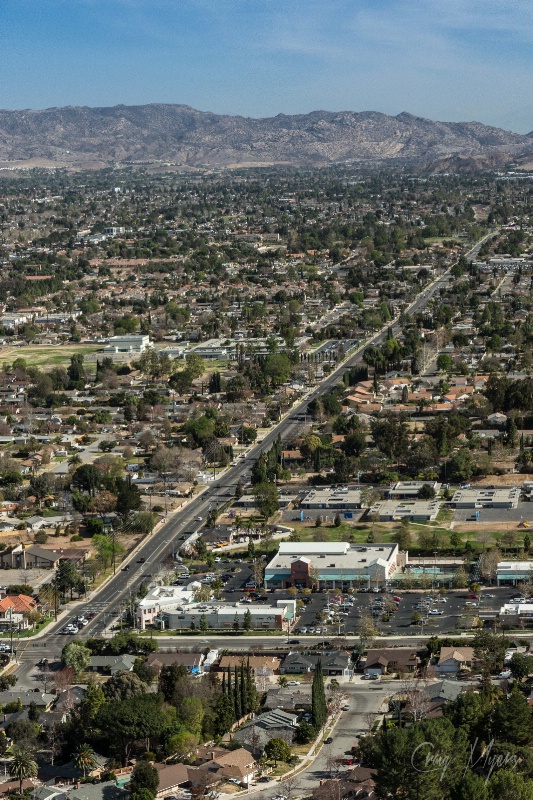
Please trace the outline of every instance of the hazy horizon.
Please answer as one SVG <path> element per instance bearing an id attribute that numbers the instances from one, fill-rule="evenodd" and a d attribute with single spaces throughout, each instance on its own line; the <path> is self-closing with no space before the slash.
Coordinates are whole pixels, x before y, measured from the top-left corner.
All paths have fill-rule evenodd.
<path id="1" fill-rule="evenodd" d="M 339 111 L 375 111 L 394 116 L 404 111 L 420 117 L 447 122 L 476 121 L 524 134 L 533 129 L 533 108 L 524 91 L 531 78 L 533 63 L 533 4 L 524 0 L 514 0 L 511 10 L 506 0 L 379 0 L 331 0 L 327 5 L 317 0 L 100 0 L 3 0 L 0 15 L 0 41 L 4 55 L 0 87 L 0 107 L 4 110 L 35 110 L 68 106 L 104 107 L 158 103 L 186 105 L 202 111 L 255 118 L 308 113 L 318 110 Z"/>

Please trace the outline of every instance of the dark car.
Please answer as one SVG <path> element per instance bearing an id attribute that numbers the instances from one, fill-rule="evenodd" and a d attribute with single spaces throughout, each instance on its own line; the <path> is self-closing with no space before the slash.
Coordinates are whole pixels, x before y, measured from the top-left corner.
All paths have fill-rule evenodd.
<path id="1" fill-rule="evenodd" d="M 260 778 L 259 777 L 258 782 L 266 783 L 271 781 L 271 778 L 267 776 L 264 776 Z"/>
<path id="2" fill-rule="evenodd" d="M 300 640 L 298 639 L 293 639 L 288 643 L 295 645 L 300 644 Z"/>
<path id="3" fill-rule="evenodd" d="M 141 563 L 141 564 L 146 562 L 146 558 L 144 557 L 142 557 L 137 560 L 137 563 Z"/>
<path id="4" fill-rule="evenodd" d="M 332 737 L 329 737 L 325 739 L 324 743 L 327 744 L 331 744 L 333 741 Z"/>
<path id="5" fill-rule="evenodd" d="M 126 571 L 130 570 L 131 565 L 129 564 L 125 565 L 122 569 L 122 571 Z"/>

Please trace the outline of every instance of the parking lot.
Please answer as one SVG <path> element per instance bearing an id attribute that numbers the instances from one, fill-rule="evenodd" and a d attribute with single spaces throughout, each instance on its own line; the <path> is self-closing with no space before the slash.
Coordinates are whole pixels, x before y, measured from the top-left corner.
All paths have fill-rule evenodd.
<path id="1" fill-rule="evenodd" d="M 335 590 L 314 592 L 310 594 L 299 592 L 297 598 L 303 602 L 292 632 L 296 636 L 316 635 L 331 636 L 358 633 L 361 617 L 371 617 L 376 628 L 383 635 L 409 633 L 421 628 L 431 634 L 453 633 L 464 621 L 464 616 L 471 616 L 476 612 L 488 618 L 517 592 L 511 587 L 500 588 L 483 588 L 476 599 L 469 596 L 469 590 L 447 590 L 443 596 L 439 592 L 392 589 L 388 593 L 356 592 L 352 595 Z M 222 599 L 234 602 L 250 595 L 250 590 L 245 584 L 253 582 L 253 564 L 248 561 L 229 561 L 216 564 L 211 573 L 224 578 L 226 582 L 221 593 Z M 276 590 L 263 594 L 259 588 L 253 595 L 254 601 L 273 602 L 279 599 L 291 598 L 292 594 L 286 590 Z M 392 596 L 401 597 L 400 602 L 394 603 Z M 418 615 L 421 621 L 413 621 L 413 615 Z M 193 576 L 201 580 L 203 574 Z"/>
<path id="2" fill-rule="evenodd" d="M 526 521 L 530 522 L 533 528 L 533 503 L 529 501 L 519 501 L 516 509 L 496 508 L 484 508 L 478 509 L 479 517 L 477 522 L 485 524 L 506 523 L 516 523 L 517 526 L 521 521 Z M 456 509 L 454 516 L 454 522 L 462 523 L 467 522 L 476 522 L 476 509 Z"/>

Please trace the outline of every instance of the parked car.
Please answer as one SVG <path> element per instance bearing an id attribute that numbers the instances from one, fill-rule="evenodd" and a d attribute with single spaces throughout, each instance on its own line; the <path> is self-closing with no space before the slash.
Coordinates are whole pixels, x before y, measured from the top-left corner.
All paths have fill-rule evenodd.
<path id="1" fill-rule="evenodd" d="M 509 679 L 512 675 L 512 674 L 511 670 L 504 670 L 496 677 L 499 679 Z"/>

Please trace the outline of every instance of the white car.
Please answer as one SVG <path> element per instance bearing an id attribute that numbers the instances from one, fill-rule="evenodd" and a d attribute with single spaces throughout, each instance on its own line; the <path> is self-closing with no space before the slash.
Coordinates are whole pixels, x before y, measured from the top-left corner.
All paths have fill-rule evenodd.
<path id="1" fill-rule="evenodd" d="M 0 652 L 6 652 L 10 650 L 10 648 L 9 644 L 2 642 L 0 642 Z"/>
<path id="2" fill-rule="evenodd" d="M 300 682 L 295 680 L 290 680 L 292 681 L 288 681 L 287 685 L 291 686 L 295 686 L 300 685 Z"/>
<path id="3" fill-rule="evenodd" d="M 511 670 L 504 670 L 496 677 L 499 679 L 508 679 L 510 678 L 512 674 Z"/>
<path id="4" fill-rule="evenodd" d="M 428 613 L 430 615 L 443 615 L 445 611 L 437 609 L 432 609 L 434 610 L 429 610 Z"/>

